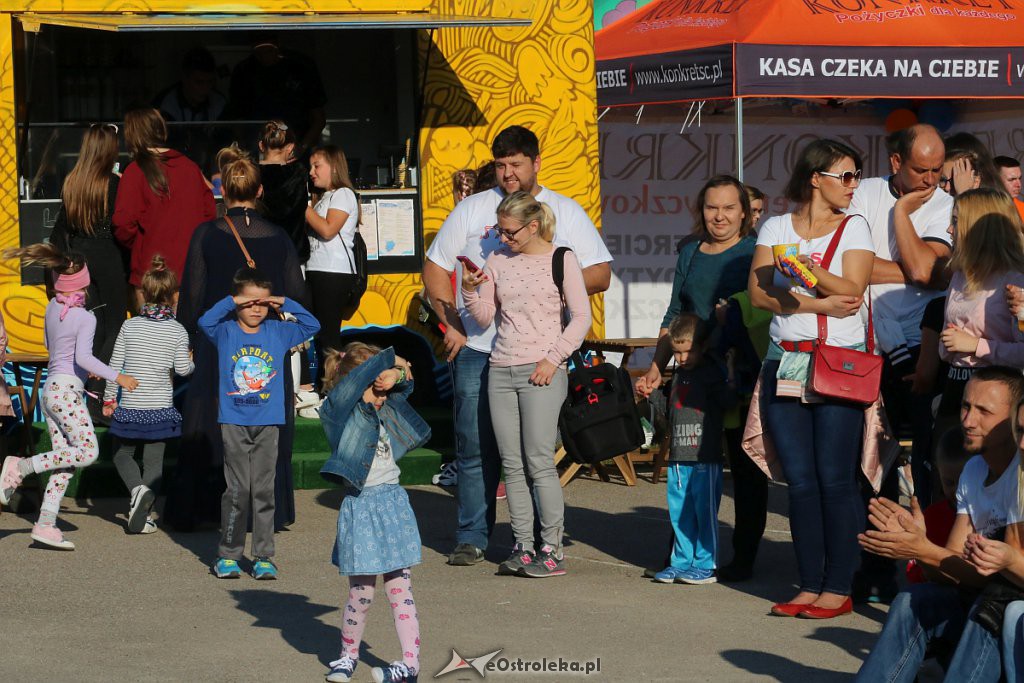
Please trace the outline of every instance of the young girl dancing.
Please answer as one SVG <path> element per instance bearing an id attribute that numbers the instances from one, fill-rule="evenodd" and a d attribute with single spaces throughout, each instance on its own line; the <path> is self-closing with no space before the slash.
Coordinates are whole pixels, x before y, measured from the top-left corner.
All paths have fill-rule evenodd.
<path id="1" fill-rule="evenodd" d="M 139 379 L 139 389 L 117 400 L 117 387 L 109 382 L 105 388 L 103 415 L 113 418 L 109 431 L 118 438 L 119 447 L 112 459 L 130 494 L 127 529 L 129 533 L 153 533 L 157 526 L 150 516 L 162 474 L 164 453 L 167 441 L 180 436 L 182 417 L 173 405 L 172 372 L 180 376 L 190 375 L 195 367 L 189 356 L 189 338 L 183 326 L 175 320 L 174 312 L 178 283 L 175 274 L 166 267 L 163 256 L 155 255 L 141 282 L 143 301 L 140 314 L 124 322 L 115 342 L 110 365 Z M 139 446 L 142 450 L 143 468 L 141 472 L 134 458 Z"/>
<path id="2" fill-rule="evenodd" d="M 56 276 L 56 295 L 47 306 L 44 320 L 46 345 L 49 351 L 48 378 L 43 390 L 42 403 L 53 450 L 28 458 L 6 457 L 0 470 L 0 505 L 6 505 L 27 474 L 50 472 L 38 520 L 31 532 L 32 540 L 49 547 L 73 551 L 75 544 L 66 540 L 56 525 L 60 504 L 75 468 L 82 468 L 94 463 L 99 453 L 94 428 L 83 398 L 85 378 L 91 373 L 133 392 L 139 383 L 134 378 L 117 372 L 95 358 L 92 353 L 96 319 L 85 307 L 85 291 L 91 280 L 82 255 L 74 253 L 65 255 L 49 244 L 35 244 L 19 249 L 5 250 L 3 258 L 19 258 L 23 265 L 40 265 L 52 268 Z"/>
<path id="3" fill-rule="evenodd" d="M 386 668 L 371 669 L 376 683 L 416 682 L 419 669 L 419 623 L 411 588 L 410 567 L 421 562 L 421 544 L 415 517 L 404 489 L 399 486 L 400 471 L 396 463 L 406 453 L 428 441 L 431 429 L 407 402 L 413 388 L 410 363 L 394 355 L 394 351 L 355 342 L 327 355 L 325 370 L 325 386 L 329 392 L 321 407 L 321 420 L 334 453 L 321 470 L 323 477 L 345 485 L 345 494 L 339 513 L 337 537 L 332 559 L 341 574 L 349 577 L 350 589 L 342 627 L 341 658 L 330 663 L 327 682 L 350 682 L 359 657 L 360 644 L 369 608 L 375 594 L 376 575 L 383 575 L 386 598 L 390 603 L 404 656 Z"/>

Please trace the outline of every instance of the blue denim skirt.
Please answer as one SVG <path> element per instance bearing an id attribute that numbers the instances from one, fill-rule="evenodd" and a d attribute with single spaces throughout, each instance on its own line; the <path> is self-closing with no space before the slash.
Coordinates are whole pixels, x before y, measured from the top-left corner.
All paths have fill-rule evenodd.
<path id="1" fill-rule="evenodd" d="M 414 513 L 405 490 L 398 484 L 385 484 L 365 488 L 361 491 L 349 488 L 339 510 L 337 538 L 331 559 L 341 575 L 377 575 L 412 566 L 421 563 L 421 541 Z"/>

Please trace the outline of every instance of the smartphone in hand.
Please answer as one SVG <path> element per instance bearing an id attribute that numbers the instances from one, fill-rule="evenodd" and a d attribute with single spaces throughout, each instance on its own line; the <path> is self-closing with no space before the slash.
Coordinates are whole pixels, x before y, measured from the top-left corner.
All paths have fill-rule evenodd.
<path id="1" fill-rule="evenodd" d="M 467 270 L 472 273 L 475 273 L 481 269 L 471 260 L 467 256 L 459 255 L 456 259 L 461 262 Z"/>

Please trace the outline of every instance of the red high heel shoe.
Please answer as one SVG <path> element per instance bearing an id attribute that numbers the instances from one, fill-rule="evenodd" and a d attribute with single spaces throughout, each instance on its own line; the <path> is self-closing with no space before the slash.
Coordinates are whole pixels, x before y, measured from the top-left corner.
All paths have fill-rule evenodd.
<path id="1" fill-rule="evenodd" d="M 809 605 L 795 616 L 802 618 L 811 619 L 830 619 L 853 612 L 852 598 L 848 597 L 838 608 L 825 608 L 815 605 Z"/>
<path id="2" fill-rule="evenodd" d="M 807 603 L 800 604 L 794 603 L 778 603 L 773 605 L 770 611 L 771 615 L 786 617 L 796 617 L 811 605 Z"/>

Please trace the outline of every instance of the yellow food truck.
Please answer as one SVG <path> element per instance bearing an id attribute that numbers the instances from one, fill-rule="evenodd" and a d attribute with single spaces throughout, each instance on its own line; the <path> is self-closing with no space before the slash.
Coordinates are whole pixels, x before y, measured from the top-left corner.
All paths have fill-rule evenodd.
<path id="1" fill-rule="evenodd" d="M 202 47 L 217 63 L 211 91 L 229 101 L 232 69 L 252 52 L 254 32 L 273 35 L 283 48 L 304 56 L 318 71 L 325 97 L 322 142 L 340 145 L 348 155 L 362 203 L 378 208 L 379 225 L 360 228 L 371 247 L 370 285 L 352 325 L 416 325 L 421 267 L 425 249 L 453 206 L 452 177 L 457 170 L 477 167 L 490 159 L 489 143 L 507 125 L 524 124 L 539 135 L 542 151 L 541 183 L 579 201 L 597 225 L 599 218 L 598 148 L 595 103 L 592 3 L 587 0 L 264 0 L 219 3 L 199 0 L 0 0 L 0 243 L 3 248 L 45 239 L 52 227 L 64 179 L 74 164 L 83 129 L 96 122 L 119 123 L 128 108 L 152 103 L 182 83 L 183 55 Z M 4 261 L 0 273 L 0 300 L 13 353 L 43 353 L 42 325 L 46 293 L 15 261 Z M 177 141 L 208 172 L 213 148 L 232 139 L 251 148 L 264 121 L 235 107 L 232 120 L 170 122 L 172 145 Z M 603 330 L 601 302 L 595 297 L 595 330 Z M 404 171 L 405 187 L 394 187 Z"/>

